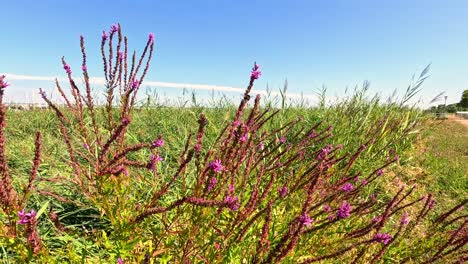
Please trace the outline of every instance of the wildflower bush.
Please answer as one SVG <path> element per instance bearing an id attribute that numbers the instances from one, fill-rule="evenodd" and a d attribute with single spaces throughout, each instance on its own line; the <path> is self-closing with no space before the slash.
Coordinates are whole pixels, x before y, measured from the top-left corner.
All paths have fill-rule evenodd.
<path id="1" fill-rule="evenodd" d="M 63 67 L 68 77 L 71 97 L 55 82 L 66 106 L 55 105 L 41 89 L 41 96 L 54 113 L 63 147 L 67 154 L 66 160 L 56 159 L 62 165 L 60 171 L 40 170 L 42 134 L 37 131 L 32 169 L 29 178 L 10 174 L 5 153 L 5 106 L 1 103 L 0 118 L 1 219 L 0 228 L 3 259 L 18 261 L 116 263 L 309 263 L 326 261 L 348 263 L 463 261 L 466 255 L 467 221 L 463 208 L 466 200 L 444 212 L 435 212 L 436 202 L 432 194 L 419 195 L 417 187 L 400 184 L 393 188 L 383 185 L 400 161 L 398 154 L 411 146 L 419 115 L 418 111 L 393 104 L 382 106 L 378 100 L 367 102 L 357 95 L 321 112 L 316 118 L 290 117 L 282 109 L 263 107 L 258 94 L 250 105 L 253 83 L 262 76 L 260 68 L 255 62 L 243 98 L 228 120 L 211 126 L 210 120 L 216 120 L 209 110 L 196 116 L 197 125 L 173 141 L 174 135 L 161 133 L 148 140 L 140 140 L 132 128 L 133 122 L 143 110 L 136 108 L 136 98 L 150 65 L 155 42 L 153 34 L 149 35 L 141 55 L 133 53 L 129 56 L 127 38 L 123 36 L 120 25 L 114 25 L 102 34 L 101 49 L 106 90 L 106 106 L 96 106 L 88 74 L 85 41 L 81 38 L 83 89 L 77 84 L 71 66 L 62 58 Z M 0 101 L 8 84 L 0 77 Z M 409 92 L 416 90 L 425 77 L 423 73 Z M 341 121 L 331 125 L 332 120 Z"/>

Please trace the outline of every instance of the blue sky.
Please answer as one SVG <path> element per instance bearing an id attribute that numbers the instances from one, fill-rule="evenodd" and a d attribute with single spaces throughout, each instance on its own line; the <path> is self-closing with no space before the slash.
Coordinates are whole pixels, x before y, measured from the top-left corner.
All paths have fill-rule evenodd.
<path id="1" fill-rule="evenodd" d="M 113 23 L 120 22 L 132 49 L 141 50 L 149 32 L 154 32 L 156 41 L 155 57 L 147 80 L 162 82 L 244 87 L 248 79 L 251 65 L 255 60 L 262 66 L 263 75 L 256 85 L 256 89 L 280 88 L 287 77 L 290 92 L 312 94 L 325 83 L 330 97 L 343 95 L 344 88 L 362 84 L 364 80 L 370 80 L 372 91 L 387 95 L 397 88 L 401 95 L 414 74 L 422 70 L 428 63 L 432 63 L 430 77 L 425 84 L 421 96 L 426 103 L 439 92 L 445 91 L 449 102 L 459 101 L 463 90 L 468 88 L 468 1 L 344 1 L 238 1 L 202 0 L 196 1 L 8 1 L 2 2 L 2 16 L 0 73 L 34 76 L 65 76 L 59 60 L 64 55 L 75 70 L 79 73 L 80 61 L 79 34 L 86 37 L 91 76 L 102 76 L 99 52 L 100 33 Z M 53 87 L 52 81 L 8 80 L 11 84 L 10 95 L 17 91 L 34 91 L 39 87 Z"/>

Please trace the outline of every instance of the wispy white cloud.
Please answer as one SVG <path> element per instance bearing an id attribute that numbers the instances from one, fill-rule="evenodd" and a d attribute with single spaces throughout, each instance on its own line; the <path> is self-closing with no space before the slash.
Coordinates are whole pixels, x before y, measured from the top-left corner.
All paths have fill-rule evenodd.
<path id="1" fill-rule="evenodd" d="M 144 81 L 143 86 L 148 87 L 155 87 L 166 88 L 179 89 L 200 90 L 241 93 L 245 92 L 245 88 L 215 85 L 203 84 L 181 83 L 164 82 L 148 81 Z M 22 75 L 9 73 L 5 73 L 7 76 L 8 80 L 40 81 L 54 81 L 56 78 L 60 81 L 65 81 L 65 78 L 59 78 L 52 76 L 42 76 Z M 298 98 L 311 99 L 316 97 L 309 94 L 289 93 L 288 91 L 287 96 L 289 98 Z M 257 93 L 263 95 L 269 94 L 273 96 L 281 95 L 279 92 L 263 90 L 254 88 L 253 93 Z M 101 77 L 90 77 L 90 83 L 97 85 L 105 85 L 105 79 Z"/>

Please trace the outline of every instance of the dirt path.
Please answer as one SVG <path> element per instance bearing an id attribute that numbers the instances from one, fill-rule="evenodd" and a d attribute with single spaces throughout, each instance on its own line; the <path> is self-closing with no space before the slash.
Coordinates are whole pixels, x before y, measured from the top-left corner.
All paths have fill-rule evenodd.
<path id="1" fill-rule="evenodd" d="M 453 121 L 463 124 L 468 130 L 468 119 L 462 119 L 464 118 L 457 117 L 453 115 L 449 115 L 448 118 L 449 120 L 453 120 Z"/>

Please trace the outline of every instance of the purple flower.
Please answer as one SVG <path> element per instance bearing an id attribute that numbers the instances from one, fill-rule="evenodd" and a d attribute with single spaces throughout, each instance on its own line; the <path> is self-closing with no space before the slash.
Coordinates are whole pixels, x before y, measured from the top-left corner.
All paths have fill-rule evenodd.
<path id="1" fill-rule="evenodd" d="M 9 85 L 5 80 L 4 82 L 5 75 L 1 75 L 0 78 L 0 89 L 2 89 L 8 87 Z"/>
<path id="2" fill-rule="evenodd" d="M 367 184 L 368 182 L 366 179 L 362 179 L 361 183 L 363 186 Z"/>
<path id="3" fill-rule="evenodd" d="M 201 151 L 201 144 L 197 143 L 194 148 L 195 148 L 196 151 L 199 152 Z"/>
<path id="4" fill-rule="evenodd" d="M 379 169 L 377 172 L 377 176 L 379 176 L 383 175 L 384 171 L 383 169 Z"/>
<path id="5" fill-rule="evenodd" d="M 83 72 L 87 71 L 87 66 L 86 65 L 82 65 L 81 69 L 83 70 L 81 71 L 85 71 Z"/>
<path id="6" fill-rule="evenodd" d="M 246 132 L 245 134 L 244 134 L 238 139 L 242 142 L 243 142 L 247 141 L 248 137 Z"/>
<path id="7" fill-rule="evenodd" d="M 377 223 L 381 221 L 382 220 L 382 216 L 375 216 L 375 218 L 374 216 L 372 220 L 370 220 L 374 223 Z"/>
<path id="8" fill-rule="evenodd" d="M 305 213 L 301 215 L 300 215 L 298 219 L 301 224 L 306 226 L 310 226 L 312 223 L 312 221 L 309 216 Z"/>
<path id="9" fill-rule="evenodd" d="M 255 62 L 254 64 L 254 68 L 253 66 L 251 74 L 251 79 L 258 79 L 261 75 L 262 74 L 260 70 L 259 69 L 259 64 L 258 66 Z"/>
<path id="10" fill-rule="evenodd" d="M 404 225 L 407 225 L 409 223 L 410 219 L 408 216 L 408 213 L 407 212 L 403 212 L 403 213 L 400 219 L 400 223 Z"/>
<path id="11" fill-rule="evenodd" d="M 345 201 L 344 201 L 339 209 L 337 213 L 337 217 L 342 218 L 346 218 L 350 216 L 351 207 L 350 204 Z"/>
<path id="12" fill-rule="evenodd" d="M 127 125 L 131 122 L 130 121 L 129 119 L 125 117 L 125 118 L 122 119 L 122 124 L 126 126 Z"/>
<path id="13" fill-rule="evenodd" d="M 209 182 L 208 187 L 207 186 L 208 191 L 210 191 L 216 187 L 217 183 L 217 179 L 214 177 L 212 177 Z"/>
<path id="14" fill-rule="evenodd" d="M 278 192 L 280 197 L 283 198 L 287 195 L 288 191 L 288 188 L 285 186 L 281 186 L 283 187 L 278 188 Z"/>
<path id="15" fill-rule="evenodd" d="M 235 211 L 239 209 L 240 205 L 239 201 L 237 196 L 229 196 L 229 195 L 225 197 L 224 202 L 226 203 L 227 207 L 233 211 Z"/>
<path id="16" fill-rule="evenodd" d="M 23 210 L 19 212 L 18 213 L 19 219 L 18 224 L 22 225 L 27 224 L 31 222 L 31 220 L 35 219 L 36 215 L 36 211 L 34 210 L 32 210 L 28 213 L 27 213 Z"/>
<path id="17" fill-rule="evenodd" d="M 377 233 L 374 238 L 375 238 L 377 242 L 384 243 L 386 245 L 391 241 L 392 237 L 392 236 L 386 233 Z"/>
<path id="18" fill-rule="evenodd" d="M 84 143 L 83 146 L 86 150 L 89 150 L 90 148 L 88 144 L 86 143 Z"/>
<path id="19" fill-rule="evenodd" d="M 398 155 L 395 155 L 394 159 L 395 161 L 399 161 L 399 159 L 400 159 Z"/>
<path id="20" fill-rule="evenodd" d="M 140 84 L 138 80 L 136 78 L 132 83 L 132 88 L 131 86 L 132 90 L 138 89 L 138 88 Z"/>
<path id="21" fill-rule="evenodd" d="M 343 145 L 342 144 L 338 144 L 336 147 L 336 148 L 341 150 L 342 148 L 343 150 Z"/>
<path id="22" fill-rule="evenodd" d="M 309 135 L 309 138 L 312 139 L 317 137 L 319 135 L 317 133 L 313 132 L 312 131 Z"/>
<path id="23" fill-rule="evenodd" d="M 119 51 L 118 54 L 118 58 L 119 60 L 123 60 L 124 56 L 124 55 L 123 51 Z"/>
<path id="24" fill-rule="evenodd" d="M 63 67 L 67 74 L 70 75 L 72 73 L 71 68 L 68 64 L 65 63 Z"/>
<path id="25" fill-rule="evenodd" d="M 239 120 L 236 120 L 232 122 L 232 125 L 235 127 L 239 126 L 241 123 Z"/>
<path id="26" fill-rule="evenodd" d="M 342 186 L 341 190 L 345 191 L 346 192 L 350 192 L 354 190 L 354 186 L 350 183 L 348 182 Z"/>
<path id="27" fill-rule="evenodd" d="M 262 142 L 260 142 L 257 147 L 259 151 L 260 150 L 263 150 L 264 146 L 264 143 Z"/>
<path id="28" fill-rule="evenodd" d="M 108 36 L 105 30 L 104 32 L 103 30 L 102 35 L 102 40 L 103 42 L 107 40 Z"/>
<path id="29" fill-rule="evenodd" d="M 228 191 L 229 193 L 233 193 L 235 189 L 234 185 L 232 184 L 231 183 L 228 187 Z"/>
<path id="30" fill-rule="evenodd" d="M 117 263 L 120 264 L 124 264 L 124 263 L 123 259 L 119 257 L 117 260 Z"/>
<path id="31" fill-rule="evenodd" d="M 322 148 L 320 152 L 316 158 L 317 160 L 321 160 L 325 158 L 333 149 L 333 146 L 331 145 L 327 145 L 326 147 Z"/>
<path id="32" fill-rule="evenodd" d="M 428 204 L 429 209 L 433 209 L 433 208 L 435 205 L 436 204 L 436 200 L 431 198 L 429 202 L 429 206 Z"/>
<path id="33" fill-rule="evenodd" d="M 162 158 L 158 155 L 160 154 L 155 154 L 157 155 L 151 155 L 150 160 L 150 161 L 147 166 L 147 168 L 151 170 L 155 170 L 156 166 L 156 164 L 158 161 L 162 161 Z"/>
<path id="34" fill-rule="evenodd" d="M 149 34 L 149 42 L 152 43 L 154 42 L 154 35 L 151 31 Z"/>
<path id="35" fill-rule="evenodd" d="M 151 147 L 152 149 L 157 148 L 164 146 L 165 142 L 162 138 L 159 138 L 153 142 Z"/>
<path id="36" fill-rule="evenodd" d="M 322 208 L 323 212 L 329 212 L 333 209 L 328 205 L 324 205 Z"/>
<path id="37" fill-rule="evenodd" d="M 223 165 L 222 165 L 220 160 L 218 159 L 217 159 L 213 161 L 209 164 L 209 167 L 216 173 L 218 173 L 222 171 L 223 169 Z"/>
<path id="38" fill-rule="evenodd" d="M 112 34 L 113 33 L 117 32 L 119 30 L 119 26 L 116 24 L 112 24 L 114 25 L 111 25 L 110 33 Z"/>
<path id="39" fill-rule="evenodd" d="M 285 143 L 287 141 L 285 137 L 283 136 L 281 136 L 279 140 L 281 144 L 282 143 Z"/>

